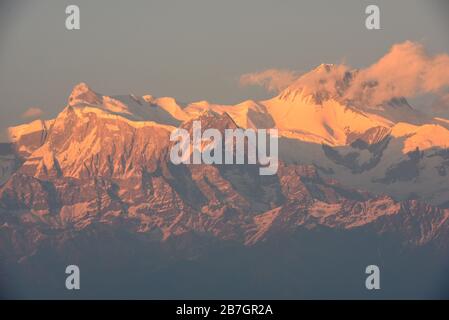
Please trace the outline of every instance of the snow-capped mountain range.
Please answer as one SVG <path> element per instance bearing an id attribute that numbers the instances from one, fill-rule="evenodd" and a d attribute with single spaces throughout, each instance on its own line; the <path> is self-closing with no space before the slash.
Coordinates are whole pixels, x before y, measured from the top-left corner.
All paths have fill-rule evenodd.
<path id="1" fill-rule="evenodd" d="M 248 100 L 236 105 L 220 105 L 203 101 L 182 105 L 170 97 L 157 98 L 150 95 L 105 96 L 97 93 L 84 83 L 75 86 L 64 108 L 55 119 L 37 121 L 8 129 L 12 143 L 1 148 L 0 187 L 0 216 L 1 254 L 8 263 L 25 263 L 45 249 L 59 252 L 60 248 L 69 246 L 71 256 L 83 255 L 75 248 L 83 245 L 82 237 L 95 235 L 100 238 L 108 227 L 136 236 L 145 243 L 163 243 L 173 239 L 197 236 L 239 243 L 248 247 L 282 236 L 295 234 L 301 229 L 367 230 L 376 235 L 395 236 L 403 246 L 413 247 L 436 243 L 446 249 L 449 232 L 449 119 L 431 118 L 415 110 L 402 96 L 371 106 L 365 97 L 349 97 L 347 91 L 354 71 L 339 73 L 336 65 L 321 65 L 300 78 L 272 99 L 261 101 Z M 178 127 L 189 128 L 194 120 L 201 120 L 206 126 L 223 130 L 229 128 L 278 128 L 280 137 L 279 146 L 280 168 L 275 176 L 259 176 L 257 165 L 174 165 L 169 161 L 170 133 Z"/>

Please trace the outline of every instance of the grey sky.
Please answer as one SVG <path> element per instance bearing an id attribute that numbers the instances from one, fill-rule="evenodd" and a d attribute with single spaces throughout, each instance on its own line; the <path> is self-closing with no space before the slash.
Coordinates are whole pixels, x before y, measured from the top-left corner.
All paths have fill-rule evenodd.
<path id="1" fill-rule="evenodd" d="M 32 106 L 44 109 L 43 118 L 51 118 L 62 109 L 72 88 L 76 83 L 84 81 L 97 91 L 108 95 L 134 93 L 139 95 L 172 96 L 182 102 L 205 100 L 220 103 L 234 103 L 247 99 L 259 99 L 271 96 L 259 88 L 240 88 L 238 79 L 241 74 L 272 68 L 306 71 L 319 64 L 344 62 L 354 67 L 364 67 L 374 62 L 389 50 L 392 44 L 407 40 L 420 41 L 432 53 L 449 52 L 449 7 L 445 0 L 397 0 L 393 1 L 327 0 L 294 1 L 284 0 L 179 0 L 114 1 L 108 0 L 11 0 L 0 3 L 0 99 L 2 113 L 0 129 L 27 121 L 20 115 Z M 364 9 L 369 4 L 380 4 L 382 31 L 367 31 L 364 26 Z M 65 27 L 65 7 L 70 4 L 78 4 L 81 11 L 81 31 L 67 31 Z"/>

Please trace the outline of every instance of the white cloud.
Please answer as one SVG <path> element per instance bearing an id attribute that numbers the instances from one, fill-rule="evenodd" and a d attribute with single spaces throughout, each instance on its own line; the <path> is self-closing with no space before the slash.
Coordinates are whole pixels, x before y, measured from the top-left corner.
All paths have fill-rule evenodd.
<path id="1" fill-rule="evenodd" d="M 39 108 L 35 107 L 31 107 L 25 111 L 21 116 L 23 118 L 36 118 L 40 117 L 43 113 L 43 110 Z"/>
<path id="2" fill-rule="evenodd" d="M 296 71 L 270 69 L 260 72 L 244 74 L 240 79 L 240 85 L 257 85 L 265 87 L 269 91 L 281 91 L 293 83 L 312 93 L 324 90 L 331 93 L 338 92 L 343 99 L 357 100 L 368 104 L 375 105 L 395 97 L 405 97 L 409 98 L 428 93 L 435 94 L 449 87 L 449 54 L 429 55 L 421 44 L 415 42 L 407 41 L 393 46 L 389 52 L 372 65 L 352 74 L 352 77 L 343 90 L 339 87 L 336 91 L 335 84 L 342 81 L 350 67 L 343 65 L 334 66 L 329 70 L 319 69 L 305 74 L 300 77 Z"/>
<path id="3" fill-rule="evenodd" d="M 287 70 L 273 69 L 269 69 L 261 72 L 250 73 L 244 74 L 240 77 L 240 85 L 245 86 L 253 85 L 262 86 L 271 92 L 273 91 L 278 92 L 284 89 L 292 83 L 298 76 L 296 72 Z"/>

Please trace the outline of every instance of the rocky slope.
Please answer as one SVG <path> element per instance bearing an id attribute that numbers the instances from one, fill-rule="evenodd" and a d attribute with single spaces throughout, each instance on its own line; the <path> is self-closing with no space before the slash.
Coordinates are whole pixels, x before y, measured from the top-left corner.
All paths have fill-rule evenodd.
<path id="1" fill-rule="evenodd" d="M 58 252 L 69 245 L 69 257 L 81 256 L 86 245 L 84 237 L 116 241 L 123 232 L 148 246 L 172 242 L 189 258 L 197 256 L 196 250 L 206 243 L 229 242 L 252 248 L 282 237 L 296 237 L 299 232 L 327 229 L 349 232 L 360 230 L 376 236 L 393 237 L 404 249 L 434 245 L 442 250 L 446 249 L 449 229 L 448 182 L 446 175 L 448 169 L 449 131 L 444 125 L 422 118 L 423 124 L 412 121 L 418 114 L 403 100 L 389 102 L 373 111 L 343 104 L 340 90 L 309 93 L 297 83 L 272 100 L 257 102 L 250 101 L 234 106 L 215 105 L 204 102 L 181 106 L 174 99 L 130 96 L 110 97 L 99 95 L 83 83 L 75 87 L 65 108 L 55 119 L 37 122 L 9 129 L 13 145 L 8 165 L 2 165 L 2 184 L 0 188 L 0 254 L 7 263 L 27 263 L 48 250 Z M 201 120 L 202 129 L 215 128 L 221 130 L 237 128 L 279 128 L 280 167 L 275 176 L 259 176 L 259 165 L 175 165 L 170 162 L 170 133 L 178 126 L 190 130 L 193 120 Z M 395 109 L 383 117 L 381 108 Z M 331 67 L 321 66 L 318 73 L 326 72 Z M 344 88 L 344 80 L 333 87 Z"/>

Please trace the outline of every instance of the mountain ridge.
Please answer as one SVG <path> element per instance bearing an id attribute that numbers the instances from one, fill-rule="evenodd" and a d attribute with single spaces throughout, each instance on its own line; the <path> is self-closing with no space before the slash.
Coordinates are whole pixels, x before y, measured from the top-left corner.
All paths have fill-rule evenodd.
<path id="1" fill-rule="evenodd" d="M 447 251 L 449 235 L 449 187 L 447 177 L 449 170 L 449 129 L 432 121 L 423 123 L 395 122 L 378 114 L 355 109 L 333 99 L 317 101 L 297 95 L 293 101 L 285 101 L 277 97 L 263 101 L 248 101 L 232 106 L 211 104 L 205 101 L 180 106 L 175 99 L 133 95 L 108 97 L 97 93 L 83 83 L 74 88 L 65 108 L 53 119 L 10 128 L 11 143 L 1 155 L 4 167 L 0 188 L 0 263 L 7 270 L 19 270 L 36 279 L 51 278 L 61 261 L 97 263 L 107 269 L 111 260 L 130 270 L 144 268 L 144 276 L 159 278 L 158 270 L 165 270 L 169 264 L 197 263 L 199 270 L 210 263 L 210 251 L 227 252 L 228 247 L 244 250 L 246 256 L 282 256 L 289 267 L 292 258 L 300 269 L 308 262 L 297 258 L 295 248 L 306 255 L 320 249 L 334 250 L 334 242 L 350 239 L 351 243 L 338 245 L 339 250 L 349 256 L 355 243 L 359 247 L 357 253 L 364 255 L 367 247 L 403 258 L 403 252 L 429 251 L 438 256 Z M 211 128 L 221 130 L 243 128 L 258 129 L 277 128 L 279 132 L 279 168 L 274 176 L 259 176 L 259 165 L 173 164 L 170 160 L 170 133 L 178 127 L 191 131 L 194 120 L 201 121 L 201 131 Z M 226 265 L 236 256 L 228 253 L 223 259 L 213 258 Z M 166 283 L 174 275 L 167 270 L 168 276 L 163 278 Z M 303 243 L 303 238 L 315 241 L 311 244 Z M 400 109 L 407 103 L 399 99 Z M 251 259 L 247 266 L 255 266 Z M 290 268 L 283 266 L 282 273 Z"/>

